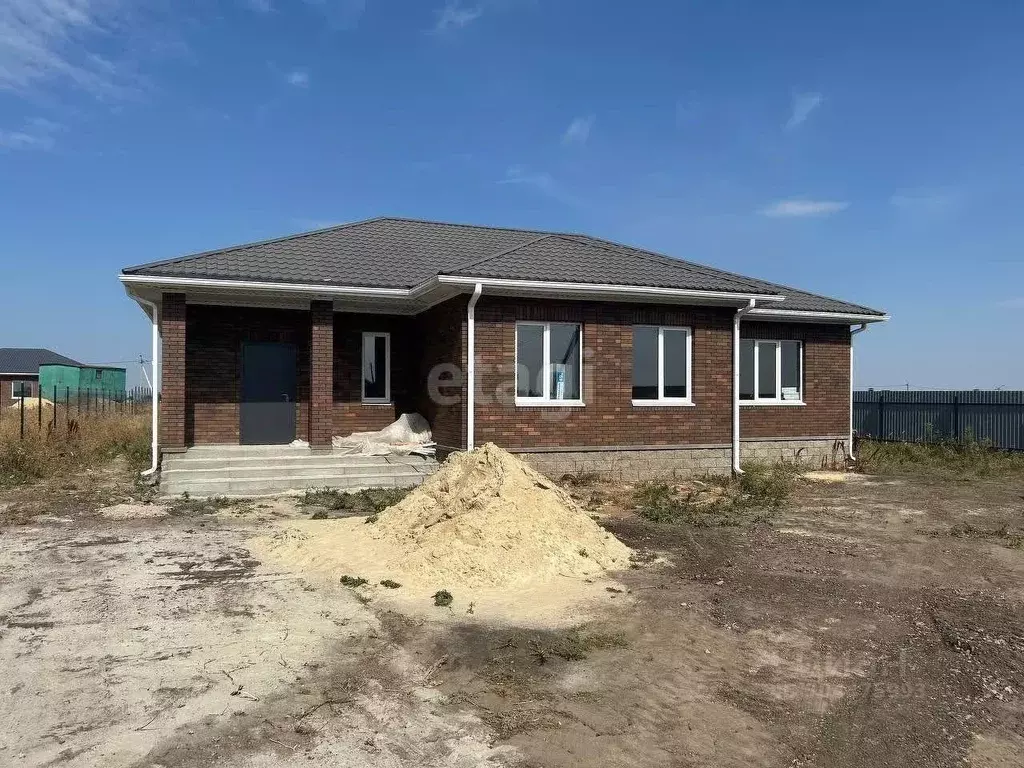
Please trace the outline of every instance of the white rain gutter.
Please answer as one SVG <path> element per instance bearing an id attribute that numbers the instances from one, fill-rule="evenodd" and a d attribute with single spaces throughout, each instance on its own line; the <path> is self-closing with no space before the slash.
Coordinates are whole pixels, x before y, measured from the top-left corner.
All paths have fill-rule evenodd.
<path id="1" fill-rule="evenodd" d="M 468 452 L 475 448 L 475 307 L 482 293 L 483 285 L 478 282 L 475 286 L 467 307 L 467 395 L 466 444 Z"/>
<path id="2" fill-rule="evenodd" d="M 856 461 L 853 450 L 854 430 L 853 422 L 854 414 L 853 396 L 854 388 L 853 378 L 854 364 L 854 352 L 853 337 L 867 329 L 868 327 L 867 323 L 862 323 L 859 328 L 851 329 L 850 352 L 850 364 L 849 368 L 850 380 L 849 421 L 849 433 L 847 447 L 847 456 L 850 461 Z"/>
<path id="3" fill-rule="evenodd" d="M 734 315 L 733 330 L 733 382 L 732 415 L 733 426 L 732 433 L 732 466 L 734 474 L 743 474 L 740 464 L 740 400 L 739 396 L 740 382 L 740 324 L 742 317 L 750 312 L 755 308 L 756 300 L 751 298 L 747 306 L 739 308 Z"/>
<path id="4" fill-rule="evenodd" d="M 150 310 L 152 323 L 151 356 L 152 371 L 151 438 L 151 465 L 149 469 L 142 472 L 142 476 L 149 477 L 157 471 L 159 461 L 158 424 L 159 400 L 157 386 L 159 379 L 159 312 L 156 304 L 140 297 L 134 296 L 136 301 Z"/>

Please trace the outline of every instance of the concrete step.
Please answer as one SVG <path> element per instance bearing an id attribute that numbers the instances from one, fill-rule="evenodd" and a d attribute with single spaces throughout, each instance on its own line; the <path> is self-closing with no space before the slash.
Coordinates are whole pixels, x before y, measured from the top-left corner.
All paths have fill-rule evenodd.
<path id="1" fill-rule="evenodd" d="M 313 454 L 307 451 L 300 454 L 268 455 L 262 456 L 218 455 L 194 455 L 190 452 L 185 454 L 165 455 L 163 459 L 163 467 L 167 470 L 208 469 L 219 469 L 276 466 L 315 466 L 319 467 L 380 466 L 436 466 L 436 461 L 430 457 L 412 456 L 354 456 L 338 454 Z"/>
<path id="2" fill-rule="evenodd" d="M 261 465 L 222 467 L 190 467 L 184 468 L 174 467 L 162 470 L 162 478 L 166 481 L 193 478 L 205 480 L 216 479 L 245 479 L 269 476 L 300 478 L 337 477 L 372 477 L 388 475 L 431 475 L 437 466 L 392 465 L 384 463 L 351 465 L 337 464 L 293 464 L 283 465 L 269 462 Z"/>
<path id="3" fill-rule="evenodd" d="M 399 474 L 391 473 L 372 475 L 322 475 L 315 477 L 299 477 L 266 475 L 262 477 L 205 479 L 180 477 L 161 480 L 161 493 L 166 496 L 178 496 L 186 492 L 195 497 L 212 496 L 249 496 L 270 495 L 319 488 L 334 488 L 340 490 L 356 490 L 366 488 L 396 488 L 413 487 L 423 482 L 428 475 L 409 473 Z"/>

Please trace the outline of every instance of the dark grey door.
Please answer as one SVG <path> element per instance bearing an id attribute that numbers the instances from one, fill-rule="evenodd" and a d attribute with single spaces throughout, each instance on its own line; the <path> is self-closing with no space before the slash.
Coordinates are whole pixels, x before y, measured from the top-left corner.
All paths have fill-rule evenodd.
<path id="1" fill-rule="evenodd" d="M 242 350 L 242 385 L 240 409 L 240 443 L 250 445 L 273 444 L 286 444 L 295 440 L 296 426 L 296 351 L 294 345 L 282 343 L 244 343 Z"/>

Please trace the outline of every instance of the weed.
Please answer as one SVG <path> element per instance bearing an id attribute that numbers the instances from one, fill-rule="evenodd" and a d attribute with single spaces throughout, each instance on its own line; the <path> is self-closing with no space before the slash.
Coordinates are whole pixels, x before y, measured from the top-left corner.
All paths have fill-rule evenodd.
<path id="1" fill-rule="evenodd" d="M 573 472 L 563 474 L 560 479 L 560 484 L 576 487 L 584 487 L 596 484 L 600 478 L 599 473 L 592 471 L 587 471 L 577 465 Z"/>
<path id="2" fill-rule="evenodd" d="M 752 463 L 744 467 L 744 473 L 737 478 L 707 476 L 704 480 L 678 485 L 657 481 L 650 481 L 639 484 L 634 491 L 634 500 L 638 514 L 654 522 L 686 524 L 696 527 L 740 526 L 770 521 L 769 513 L 779 508 L 787 499 L 793 488 L 798 469 L 794 463 L 781 462 L 777 464 Z"/>
<path id="3" fill-rule="evenodd" d="M 340 583 L 344 586 L 351 588 L 356 588 L 368 583 L 367 579 L 360 577 L 354 577 L 346 574 L 341 576 Z"/>
<path id="4" fill-rule="evenodd" d="M 320 507 L 350 514 L 354 516 L 366 515 L 369 523 L 372 516 L 376 522 L 376 516 L 386 508 L 399 502 L 408 494 L 410 489 L 382 488 L 367 489 L 352 493 L 330 488 L 307 490 L 298 503 L 302 506 Z"/>
<path id="5" fill-rule="evenodd" d="M 578 552 L 579 555 L 584 558 L 588 558 L 589 556 L 587 549 L 583 548 L 581 548 Z"/>
<path id="6" fill-rule="evenodd" d="M 528 642 L 528 648 L 531 655 L 540 665 L 555 657 L 568 661 L 581 661 L 587 659 L 590 653 L 599 650 L 628 647 L 629 643 L 624 633 L 618 632 L 611 633 L 591 631 L 587 631 L 581 628 L 576 628 L 546 641 L 538 637 L 531 638 Z"/>
<path id="7" fill-rule="evenodd" d="M 232 505 L 233 501 L 224 497 L 217 496 L 193 498 L 186 491 L 181 497 L 169 505 L 168 513 L 172 515 L 194 515 L 211 514 Z"/>
<path id="8" fill-rule="evenodd" d="M 447 607 L 452 605 L 453 601 L 453 596 L 448 590 L 439 590 L 433 595 L 434 605 L 438 607 Z"/>
<path id="9" fill-rule="evenodd" d="M 150 417 L 144 413 L 130 414 L 84 415 L 70 419 L 63 406 L 58 406 L 55 422 L 51 405 L 44 409 L 42 428 L 38 424 L 36 412 L 26 413 L 25 436 L 22 440 L 19 409 L 0 409 L 0 487 L 17 485 L 62 474 L 70 474 L 83 467 L 97 466 L 119 456 L 124 457 L 132 471 L 142 470 L 148 463 L 150 456 Z"/>
<path id="10" fill-rule="evenodd" d="M 328 511 L 324 509 L 318 509 L 312 513 L 311 518 L 313 520 L 328 519 L 330 516 Z"/>
<path id="11" fill-rule="evenodd" d="M 364 524 L 375 524 L 379 519 L 379 514 L 373 514 L 365 518 Z"/>
<path id="12" fill-rule="evenodd" d="M 359 593 L 355 593 L 354 595 L 358 602 L 360 602 L 363 606 L 368 604 L 373 600 L 370 597 Z"/>
<path id="13" fill-rule="evenodd" d="M 873 474 L 914 474 L 961 480 L 1024 473 L 1024 453 L 1000 451 L 992 447 L 989 443 L 972 439 L 961 441 L 942 439 L 933 442 L 923 443 L 885 442 L 867 440 L 861 441 L 857 466 L 860 471 Z"/>
<path id="14" fill-rule="evenodd" d="M 385 579 L 380 581 L 380 585 L 386 588 L 391 589 L 397 589 L 401 587 L 401 584 L 393 580 L 389 579 Z"/>

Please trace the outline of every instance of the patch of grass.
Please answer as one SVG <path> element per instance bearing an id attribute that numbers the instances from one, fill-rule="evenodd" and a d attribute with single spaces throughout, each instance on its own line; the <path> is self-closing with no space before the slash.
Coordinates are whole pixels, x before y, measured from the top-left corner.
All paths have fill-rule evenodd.
<path id="1" fill-rule="evenodd" d="M 559 480 L 560 484 L 573 487 L 586 487 L 596 484 L 601 477 L 597 472 L 584 470 L 582 467 L 576 467 L 573 472 L 563 474 Z"/>
<path id="2" fill-rule="evenodd" d="M 434 605 L 438 607 L 448 607 L 452 605 L 453 601 L 453 595 L 447 590 L 439 590 L 433 595 Z"/>
<path id="3" fill-rule="evenodd" d="M 386 588 L 391 589 L 397 589 L 401 588 L 401 584 L 393 580 L 389 579 L 385 579 L 380 581 L 380 585 Z"/>
<path id="4" fill-rule="evenodd" d="M 354 577 L 346 574 L 341 576 L 340 583 L 344 586 L 351 588 L 356 588 L 368 583 L 368 580 L 362 577 Z"/>
<path id="5" fill-rule="evenodd" d="M 963 441 L 942 440 L 926 443 L 886 442 L 867 440 L 861 441 L 857 466 L 860 471 L 872 474 L 913 474 L 961 480 L 1017 474 L 1024 474 L 1024 453 L 997 450 L 985 442 L 970 439 Z"/>
<path id="6" fill-rule="evenodd" d="M 623 632 L 611 632 L 593 631 L 578 627 L 563 633 L 548 637 L 535 636 L 528 639 L 527 647 L 532 658 L 539 664 L 544 664 L 552 658 L 559 658 L 566 661 L 581 661 L 587 659 L 594 651 L 610 649 L 621 649 L 629 646 L 629 641 Z"/>
<path id="7" fill-rule="evenodd" d="M 352 493 L 330 488 L 307 490 L 299 500 L 298 505 L 324 508 L 329 510 L 343 512 L 356 516 L 365 515 L 369 523 L 372 516 L 376 522 L 376 516 L 386 508 L 399 503 L 412 489 L 384 488 L 367 489 Z"/>
<path id="8" fill-rule="evenodd" d="M 202 497 L 192 497 L 186 492 L 168 506 L 168 513 L 172 515 L 195 515 L 210 514 L 230 506 L 235 502 L 222 496 Z"/>
<path id="9" fill-rule="evenodd" d="M 744 466 L 744 473 L 737 478 L 707 476 L 703 481 L 694 481 L 678 485 L 659 481 L 651 481 L 639 484 L 635 489 L 633 498 L 638 514 L 651 521 L 705 527 L 738 526 L 768 521 L 771 513 L 782 506 L 792 491 L 799 469 L 794 463 L 782 462 L 776 464 L 752 463 Z"/>
<path id="10" fill-rule="evenodd" d="M 33 409 L 25 414 L 25 438 L 21 440 L 19 409 L 0 408 L 0 487 L 18 485 L 63 474 L 72 474 L 75 470 L 101 465 L 119 456 L 127 459 L 129 470 L 137 472 L 148 466 L 150 457 L 150 419 L 147 413 L 125 414 L 116 413 L 88 415 L 77 413 L 73 405 L 69 415 L 62 406 L 58 406 L 55 426 L 52 407 L 44 407 L 42 429 L 39 428 L 37 412 Z"/>

